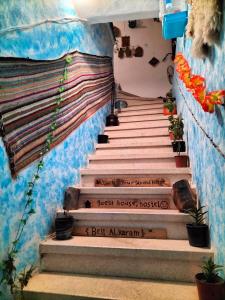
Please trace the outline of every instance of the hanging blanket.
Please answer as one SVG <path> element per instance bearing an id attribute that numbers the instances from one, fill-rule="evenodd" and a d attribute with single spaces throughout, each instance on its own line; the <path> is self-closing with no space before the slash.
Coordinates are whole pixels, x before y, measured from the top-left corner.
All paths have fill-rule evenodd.
<path id="1" fill-rule="evenodd" d="M 56 101 L 60 84 L 60 80 L 63 75 L 65 63 L 65 57 L 52 61 L 36 61 L 24 59 L 6 58 L 0 60 L 0 128 L 3 139 L 9 158 L 10 166 L 13 177 L 23 168 L 38 158 L 42 149 L 51 125 L 53 112 L 57 105 Z M 64 100 L 60 103 L 60 110 L 56 120 L 57 128 L 54 133 L 54 138 L 53 147 L 63 141 L 69 134 L 107 102 L 111 100 L 113 79 L 112 62 L 111 58 L 89 55 L 76 52 L 71 55 L 73 60 L 68 67 L 68 78 L 64 85 L 65 91 L 61 94 Z"/>

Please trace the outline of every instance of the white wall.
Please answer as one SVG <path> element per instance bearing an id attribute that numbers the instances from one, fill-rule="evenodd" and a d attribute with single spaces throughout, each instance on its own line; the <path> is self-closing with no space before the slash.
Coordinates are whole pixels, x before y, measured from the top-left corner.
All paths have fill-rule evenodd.
<path id="1" fill-rule="evenodd" d="M 166 62 L 162 62 L 155 67 L 153 67 L 147 62 L 154 56 L 161 61 L 167 52 L 171 52 L 171 45 L 170 41 L 166 41 L 162 38 L 161 29 L 161 23 L 155 22 L 152 20 L 143 20 L 138 22 L 141 28 L 130 29 L 128 26 L 128 22 L 114 22 L 114 25 L 121 29 L 121 35 L 129 35 L 130 37 L 131 46 L 141 46 L 144 50 L 144 56 L 141 58 L 131 57 L 133 58 L 124 58 L 122 59 L 118 58 L 118 53 L 114 53 L 114 69 L 116 82 L 119 83 L 124 91 L 145 97 L 153 97 L 164 96 L 171 87 L 167 79 L 167 73 L 166 71 L 169 64 L 171 64 L 171 56 L 168 57 Z M 119 43 L 121 40 L 119 37 Z"/>
<path id="2" fill-rule="evenodd" d="M 159 0 L 98 0 L 73 0 L 76 9 L 78 13 L 79 17 L 86 19 L 91 23 L 104 23 L 114 21 L 126 20 L 135 19 L 142 19 L 158 17 L 159 15 Z"/>

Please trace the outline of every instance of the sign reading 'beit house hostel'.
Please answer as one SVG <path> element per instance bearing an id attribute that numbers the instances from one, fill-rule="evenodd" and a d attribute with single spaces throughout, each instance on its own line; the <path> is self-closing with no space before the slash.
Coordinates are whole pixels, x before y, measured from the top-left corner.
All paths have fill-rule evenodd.
<path id="1" fill-rule="evenodd" d="M 163 178 L 153 178 L 139 177 L 135 178 L 129 177 L 131 178 L 99 178 L 95 180 L 95 186 L 98 187 L 104 186 L 105 187 L 167 187 L 171 186 L 170 181 Z"/>
<path id="2" fill-rule="evenodd" d="M 90 203 L 90 207 L 93 208 L 121 208 L 128 209 L 126 208 L 135 209 L 169 209 L 170 207 L 170 201 L 167 199 L 89 199 L 88 202 Z M 86 201 L 85 200 L 82 206 L 83 207 L 85 207 L 85 203 Z"/>
<path id="3" fill-rule="evenodd" d="M 155 229 L 131 228 L 127 228 L 113 227 L 115 226 L 109 227 L 87 226 L 84 226 L 80 227 L 75 227 L 73 233 L 75 235 L 80 236 L 101 237 L 111 237 L 130 238 L 161 239 L 167 239 L 167 233 L 166 229 L 154 228 Z"/>

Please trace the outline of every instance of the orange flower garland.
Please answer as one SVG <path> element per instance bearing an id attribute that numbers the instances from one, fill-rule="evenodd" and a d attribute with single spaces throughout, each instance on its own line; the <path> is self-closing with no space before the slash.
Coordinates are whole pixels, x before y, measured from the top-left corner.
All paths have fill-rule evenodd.
<path id="1" fill-rule="evenodd" d="M 204 111 L 209 113 L 213 113 L 215 109 L 215 105 L 217 104 L 221 105 L 224 104 L 225 92 L 225 90 L 221 90 L 209 92 L 207 93 L 205 84 L 205 80 L 206 79 L 201 76 L 192 74 L 191 69 L 187 61 L 184 57 L 182 53 L 178 53 L 175 58 L 174 62 L 176 66 L 176 70 L 179 74 L 179 78 L 183 81 L 186 87 L 192 94 L 202 107 Z"/>

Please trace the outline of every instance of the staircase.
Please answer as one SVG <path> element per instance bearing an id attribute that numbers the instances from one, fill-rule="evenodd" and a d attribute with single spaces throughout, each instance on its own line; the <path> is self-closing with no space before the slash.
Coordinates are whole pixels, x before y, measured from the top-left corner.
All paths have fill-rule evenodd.
<path id="1" fill-rule="evenodd" d="M 73 299 L 112 299 L 175 300 L 194 300 L 198 299 L 193 277 L 199 270 L 203 257 L 213 256 L 213 251 L 209 249 L 197 248 L 189 246 L 185 225 L 189 220 L 189 216 L 177 211 L 171 198 L 172 184 L 178 180 L 186 178 L 191 182 L 191 170 L 187 168 L 176 168 L 170 141 L 168 135 L 168 120 L 162 113 L 162 99 L 142 99 L 127 95 L 128 108 L 122 110 L 119 114 L 120 125 L 116 127 L 107 127 L 105 131 L 111 141 L 107 144 L 97 144 L 96 153 L 89 156 L 89 166 L 81 171 L 81 178 L 79 204 L 79 209 L 70 211 L 75 220 L 74 235 L 72 239 L 64 241 L 48 239 L 40 244 L 41 261 L 41 273 L 33 277 L 25 291 L 25 299 L 56 300 Z"/>

